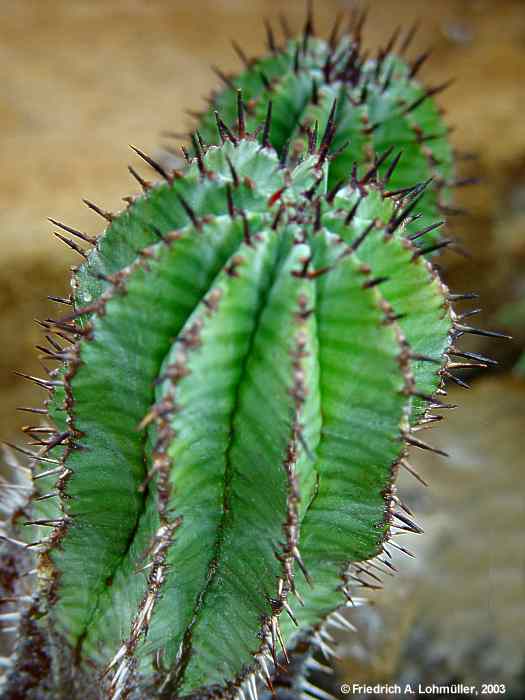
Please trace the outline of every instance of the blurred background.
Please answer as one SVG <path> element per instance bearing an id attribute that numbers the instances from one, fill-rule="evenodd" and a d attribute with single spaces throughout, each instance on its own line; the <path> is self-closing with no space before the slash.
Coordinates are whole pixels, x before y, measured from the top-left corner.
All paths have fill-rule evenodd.
<path id="1" fill-rule="evenodd" d="M 519 358 L 525 342 L 525 6 L 524 0 L 370 0 L 365 43 L 376 50 L 399 24 L 405 27 L 420 19 L 420 27 L 411 55 L 432 46 L 434 55 L 422 74 L 431 86 L 454 76 L 457 81 L 440 98 L 462 159 L 459 165 L 461 175 L 481 177 L 481 185 L 457 190 L 457 205 L 469 214 L 452 217 L 450 228 L 467 253 L 449 252 L 437 260 L 452 291 L 479 291 L 483 310 L 475 324 L 512 333 L 514 342 L 472 338 L 463 346 L 498 359 L 499 368 L 470 376 L 471 391 L 450 387 L 450 402 L 459 404 L 452 417 L 433 430 L 432 441 L 452 454 L 449 460 L 412 456 L 421 474 L 431 485 L 426 490 L 413 479 L 401 479 L 402 496 L 416 513 L 426 535 L 407 537 L 407 544 L 418 556 L 398 561 L 399 574 L 374 596 L 373 606 L 351 613 L 359 633 L 339 637 L 335 678 L 323 683 L 339 697 L 340 682 L 505 683 L 508 697 L 525 697 L 525 488 L 525 360 Z M 229 40 L 235 38 L 249 55 L 264 51 L 263 17 L 276 21 L 282 11 L 298 31 L 305 17 L 303 0 L 32 0 L 0 1 L 0 150 L 4 164 L 0 174 L 0 437 L 14 440 L 25 417 L 14 409 L 21 405 L 39 405 L 39 390 L 13 374 L 13 369 L 39 374 L 34 346 L 41 338 L 34 320 L 54 313 L 46 295 L 68 293 L 68 268 L 79 260 L 52 236 L 48 215 L 94 235 L 100 231 L 100 220 L 79 203 L 84 196 L 109 210 L 119 210 L 122 197 L 136 190 L 125 168 L 133 159 L 128 143 L 161 158 L 168 141 L 163 131 L 186 131 L 193 123 L 185 110 L 199 109 L 217 81 L 209 66 L 214 63 L 226 71 L 240 69 Z M 317 0 L 316 10 L 318 29 L 327 32 L 338 11 L 351 5 L 343 0 Z"/>

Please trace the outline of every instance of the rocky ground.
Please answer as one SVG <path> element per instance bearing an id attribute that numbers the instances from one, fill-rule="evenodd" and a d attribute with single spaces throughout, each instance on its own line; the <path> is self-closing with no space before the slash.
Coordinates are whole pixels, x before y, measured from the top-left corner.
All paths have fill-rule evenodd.
<path id="1" fill-rule="evenodd" d="M 366 42 L 375 48 L 398 26 L 422 20 L 414 52 L 432 45 L 435 53 L 423 75 L 431 85 L 453 76 L 458 80 L 442 97 L 457 149 L 477 156 L 460 164 L 463 174 L 482 177 L 482 184 L 458 192 L 458 204 L 469 208 L 471 216 L 454 218 L 452 229 L 471 257 L 450 253 L 441 260 L 447 279 L 456 291 L 480 290 L 485 311 L 479 324 L 509 326 L 516 338 L 514 343 L 470 341 L 502 362 L 500 374 L 483 381 L 476 379 L 470 397 L 463 391 L 455 417 L 434 435 L 454 455 L 449 463 L 417 459 L 433 483 L 429 496 L 407 484 L 410 499 L 428 531 L 417 546 L 420 556 L 414 566 L 402 561 L 403 575 L 359 622 L 363 633 L 359 640 L 344 639 L 341 676 L 370 680 L 404 678 L 485 680 L 500 677 L 519 689 L 523 683 L 524 548 L 519 534 L 525 523 L 521 472 L 525 386 L 506 377 L 525 342 L 525 308 L 518 306 L 525 290 L 525 90 L 525 5 L 522 0 L 371 0 Z M 39 401 L 38 391 L 12 374 L 13 368 L 39 373 L 32 347 L 40 338 L 33 320 L 54 313 L 45 296 L 67 291 L 67 268 L 78 260 L 52 236 L 48 215 L 91 233 L 99 233 L 102 223 L 79 202 L 84 196 L 109 209 L 118 209 L 122 197 L 135 189 L 124 167 L 133 160 L 128 143 L 155 154 L 161 153 L 163 130 L 183 131 L 191 122 L 184 109 L 198 109 L 217 80 L 208 67 L 213 63 L 229 71 L 239 66 L 228 40 L 235 37 L 249 54 L 260 52 L 264 44 L 263 17 L 274 18 L 285 8 L 293 27 L 302 24 L 304 2 L 292 0 L 194 0 L 190 3 L 134 0 L 24 0 L 2 4 L 0 28 L 0 148 L 4 164 L 0 177 L 0 338 L 1 437 L 12 437 L 24 418 L 15 414 L 15 406 Z M 337 11 L 349 4 L 335 0 L 319 0 L 317 10 L 320 29 L 329 27 Z"/>

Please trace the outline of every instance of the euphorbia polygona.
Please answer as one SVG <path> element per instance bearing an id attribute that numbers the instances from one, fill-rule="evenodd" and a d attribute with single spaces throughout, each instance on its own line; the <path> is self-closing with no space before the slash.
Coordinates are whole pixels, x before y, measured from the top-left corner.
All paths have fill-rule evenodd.
<path id="1" fill-rule="evenodd" d="M 378 566 L 390 567 L 388 544 L 393 530 L 420 531 L 397 496 L 394 481 L 400 466 L 413 471 L 406 458 L 407 444 L 431 450 L 415 430 L 438 419 L 444 378 L 455 368 L 487 363 L 486 358 L 458 350 L 454 342 L 463 332 L 479 332 L 461 323 L 450 302 L 470 295 L 451 295 L 426 257 L 449 242 L 437 237 L 454 179 L 451 148 L 433 96 L 440 88 L 424 88 L 415 77 L 427 55 L 404 62 L 412 34 L 394 37 L 375 59 L 365 59 L 360 46 L 361 18 L 356 17 L 348 36 L 339 39 L 337 26 L 328 42 L 315 37 L 310 17 L 302 36 L 279 45 L 268 30 L 269 56 L 253 61 L 241 54 L 247 70 L 237 77 L 222 76 L 227 88 L 213 96 L 211 111 L 201 115 L 182 169 L 172 171 L 137 151 L 163 178 L 153 185 L 129 168 L 144 189 L 116 216 L 88 203 L 109 225 L 95 241 L 61 222 L 57 227 L 93 245 L 88 252 L 60 233 L 86 260 L 72 275 L 73 292 L 65 316 L 43 322 L 48 342 L 43 355 L 61 365 L 38 384 L 50 392 L 43 425 L 25 428 L 38 449 L 32 458 L 32 497 L 11 517 L 11 533 L 4 541 L 4 562 L 36 556 L 36 585 L 32 574 L 7 585 L 8 616 L 20 629 L 20 641 L 5 674 L 5 697 L 155 697 L 256 695 L 309 639 L 327 653 L 326 624 L 347 625 L 339 609 L 357 600 L 354 588 L 373 584 Z M 306 681 L 297 680 L 299 692 L 317 693 Z M 22 521 L 30 521 L 30 546 L 23 534 Z"/>

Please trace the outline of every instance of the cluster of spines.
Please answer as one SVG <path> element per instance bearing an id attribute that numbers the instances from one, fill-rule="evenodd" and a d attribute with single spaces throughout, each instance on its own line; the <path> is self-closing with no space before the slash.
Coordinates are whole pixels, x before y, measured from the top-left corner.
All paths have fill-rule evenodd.
<path id="1" fill-rule="evenodd" d="M 78 317 L 83 318 L 86 314 L 100 311 L 100 307 L 96 304 L 80 309 L 60 320 L 47 319 L 43 324 L 48 334 L 49 348 L 41 348 L 46 358 L 68 363 L 71 368 L 76 354 L 72 349 L 79 335 L 89 338 L 90 326 L 84 323 L 80 326 L 75 322 Z M 46 500 L 64 494 L 64 487 L 68 474 L 67 468 L 63 469 L 60 460 L 48 456 L 48 452 L 67 441 L 71 444 L 71 430 L 54 432 L 52 428 L 36 426 L 25 429 L 38 447 L 38 453 L 29 452 L 29 456 L 37 463 L 45 463 L 47 467 L 43 472 L 36 473 L 34 478 L 45 478 L 60 475 L 57 490 L 37 496 L 37 500 Z M 451 376 L 451 370 L 482 366 L 492 363 L 489 359 L 474 353 L 463 353 L 452 343 L 446 355 L 446 363 L 438 370 L 442 377 Z M 416 187 L 408 191 L 390 192 L 390 196 L 411 199 L 405 208 L 397 211 L 386 228 L 392 233 L 410 217 L 418 203 L 413 194 L 419 195 L 421 190 Z M 317 138 L 313 131 L 308 140 L 308 154 L 318 154 L 317 167 L 323 166 L 328 156 L 329 146 L 336 133 L 329 118 L 320 146 L 316 144 Z M 246 136 L 244 121 L 244 105 L 240 96 L 238 111 L 237 134 L 218 117 L 217 122 L 219 136 L 222 141 L 236 144 Z M 260 663 L 263 674 L 271 684 L 264 657 L 275 664 L 277 659 L 276 640 L 278 634 L 273 615 L 267 630 Z M 363 579 L 365 573 L 372 578 L 376 576 L 369 570 L 378 564 L 371 562 L 359 566 L 347 575 L 342 591 L 350 597 L 350 586 L 357 585 L 370 587 L 376 585 Z M 244 223 L 244 241 L 249 242 L 250 236 L 246 213 L 234 206 L 231 191 L 239 183 L 235 168 L 231 166 L 232 183 L 228 190 L 228 208 L 230 215 L 239 216 Z M 29 523 L 38 526 L 55 528 L 51 539 L 54 547 L 68 523 L 63 518 L 40 518 Z M 162 574 L 162 560 L 163 546 L 168 540 L 165 529 L 160 532 L 158 541 L 152 551 L 151 566 L 157 577 Z M 29 377 L 45 389 L 54 392 L 65 389 L 67 394 L 68 383 L 57 377 L 55 372 L 45 379 Z M 187 158 L 197 164 L 201 177 L 209 177 L 210 173 L 205 168 L 203 156 L 206 147 L 198 134 L 194 142 L 196 154 Z M 360 189 L 377 179 L 379 168 L 382 163 L 380 157 L 373 168 L 360 179 L 354 176 L 352 184 Z M 497 334 L 473 328 L 462 323 L 460 317 L 454 321 L 452 335 L 453 341 L 464 333 L 480 333 L 498 336 Z M 289 473 L 291 511 L 288 534 L 288 555 L 294 550 L 292 531 L 294 518 L 293 514 L 294 486 L 293 473 Z M 146 595 L 142 608 L 138 613 L 136 631 L 147 629 L 147 616 L 151 599 Z M 194 227 L 199 231 L 200 225 L 199 215 L 184 198 L 180 196 L 179 201 Z M 170 183 L 181 175 L 168 173 L 160 164 L 156 164 L 150 157 L 137 152 Z M 329 270 L 320 269 L 314 270 L 309 267 L 310 260 L 305 260 L 303 268 L 298 271 L 298 275 L 313 279 Z M 395 516 L 402 522 L 398 529 L 418 532 L 419 528 L 409 518 L 398 512 Z M 257 693 L 252 673 L 248 671 L 247 680 L 242 681 L 241 677 L 232 686 L 242 688 L 242 683 L 246 683 L 249 694 Z M 407 443 L 426 449 L 433 449 L 412 435 L 413 429 L 402 434 Z M 351 244 L 349 253 L 353 253 L 375 227 L 370 226 Z M 117 277 L 101 275 L 102 280 L 118 291 L 122 279 L 120 272 Z M 96 241 L 68 226 L 54 222 L 69 233 L 91 243 Z M 271 128 L 271 103 L 264 128 L 263 147 L 268 147 L 267 139 Z M 435 408 L 447 408 L 432 396 L 419 396 Z M 112 222 L 115 217 L 88 202 L 92 209 L 103 216 L 108 222 Z M 450 362 L 447 354 L 455 354 L 475 362 Z M 151 254 L 147 249 L 140 252 L 140 264 L 146 264 Z M 317 632 L 320 645 L 325 645 L 326 635 L 322 625 Z M 286 595 L 275 603 L 275 610 L 279 612 L 285 608 Z M 333 202 L 338 190 L 337 184 L 326 196 L 327 201 Z M 86 255 L 71 238 L 66 243 L 82 255 Z M 455 301 L 464 298 L 471 298 L 471 295 L 448 295 L 449 301 Z M 128 653 L 135 641 L 133 631 L 124 656 L 132 658 Z M 378 278 L 365 282 L 370 286 L 382 284 L 385 280 Z M 293 585 L 288 574 L 280 592 Z M 152 187 L 138 175 L 144 191 L 149 191 Z M 411 470 L 404 453 L 398 463 Z M 415 360 L 440 362 L 435 358 L 426 358 L 414 355 Z M 283 208 L 279 207 L 274 228 L 276 228 L 283 213 Z M 113 690 L 122 692 L 124 687 L 113 680 Z M 432 422 L 438 418 L 427 413 L 423 421 Z M 73 449 L 82 449 L 81 436 L 77 435 L 78 440 Z M 53 299 L 68 305 L 74 304 L 71 299 Z M 155 412 L 155 421 L 162 420 L 166 414 Z M 347 224 L 351 222 L 351 215 L 357 211 L 357 206 L 349 211 Z M 67 344 L 64 349 L 54 337 L 65 340 Z M 305 191 L 306 197 L 315 198 L 315 188 L 313 192 Z M 282 193 L 277 192 L 271 204 L 275 204 Z M 427 231 L 423 230 L 411 236 L 422 237 Z M 42 431 L 50 431 L 48 439 L 42 438 Z M 45 409 L 33 409 L 38 414 L 46 413 Z M 389 505 L 397 499 L 390 494 Z M 285 168 L 286 164 L 281 155 L 281 167 Z M 414 256 L 420 256 L 422 251 L 414 251 Z M 383 564 L 390 567 L 387 559 L 383 559 Z M 319 219 L 321 210 L 320 203 L 317 209 Z M 36 543 L 38 548 L 42 548 L 42 543 Z M 441 387 L 437 393 L 445 393 Z M 152 580 L 151 589 L 156 584 Z M 169 540 L 174 532 L 170 531 Z M 162 476 L 162 467 L 158 471 Z M 28 451 L 21 449 L 27 455 Z"/>
<path id="2" fill-rule="evenodd" d="M 385 149 L 399 138 L 411 159 L 412 173 L 403 167 L 397 171 L 395 189 L 401 190 L 414 184 L 414 180 L 433 179 L 420 208 L 426 225 L 433 224 L 437 214 L 450 215 L 460 212 L 450 205 L 450 189 L 457 185 L 471 184 L 471 179 L 458 180 L 454 174 L 452 150 L 448 144 L 449 129 L 441 122 L 442 111 L 435 108 L 433 98 L 449 86 L 450 81 L 433 87 L 421 87 L 416 80 L 431 52 L 425 50 L 404 68 L 404 58 L 414 38 L 416 25 L 403 35 L 398 27 L 373 59 L 362 48 L 362 24 L 366 15 L 358 13 L 351 16 L 345 35 L 340 38 L 344 15 L 337 16 L 329 41 L 323 42 L 316 37 L 313 15 L 309 12 L 301 38 L 294 40 L 288 31 L 284 30 L 284 46 L 279 43 L 268 22 L 267 27 L 268 55 L 261 59 L 249 59 L 234 41 L 234 47 L 246 71 L 236 76 L 214 70 L 223 84 L 223 91 L 211 94 L 209 111 L 189 113 L 198 120 L 197 129 L 209 142 L 217 142 L 214 131 L 217 111 L 231 119 L 234 113 L 235 93 L 240 88 L 245 92 L 247 121 L 252 127 L 262 118 L 271 100 L 279 124 L 271 131 L 272 141 L 284 160 L 289 150 L 299 149 L 323 128 L 334 96 L 340 98 L 337 116 L 338 134 L 331 151 L 330 185 L 347 177 L 352 159 L 362 163 L 372 160 L 374 151 Z M 376 96 L 379 102 L 388 99 L 390 112 L 371 122 Z M 391 118 L 397 120 L 398 133 L 392 133 Z M 399 86 L 406 83 L 406 96 Z"/>

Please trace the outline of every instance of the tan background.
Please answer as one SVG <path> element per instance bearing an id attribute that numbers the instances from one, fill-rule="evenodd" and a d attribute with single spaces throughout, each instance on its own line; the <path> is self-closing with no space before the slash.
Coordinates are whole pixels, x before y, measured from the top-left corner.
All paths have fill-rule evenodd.
<path id="1" fill-rule="evenodd" d="M 102 222 L 79 203 L 86 196 L 108 209 L 119 210 L 121 197 L 136 189 L 124 166 L 134 161 L 128 143 L 160 155 L 164 130 L 182 131 L 192 123 L 184 109 L 197 109 L 217 81 L 209 67 L 213 63 L 232 71 L 240 65 L 228 42 L 233 36 L 252 55 L 264 48 L 263 16 L 274 19 L 285 9 L 294 28 L 303 22 L 304 2 L 249 0 L 3 0 L 0 4 L 0 256 L 0 437 L 12 437 L 25 418 L 15 413 L 15 405 L 36 403 L 41 392 L 12 374 L 13 368 L 39 373 L 33 346 L 40 338 L 32 319 L 54 312 L 44 297 L 67 291 L 67 268 L 78 259 L 52 236 L 48 215 L 93 234 L 101 230 Z M 478 380 L 458 419 L 434 434 L 455 456 L 451 467 L 418 460 L 434 477 L 435 489 L 430 497 L 406 487 L 427 528 L 417 569 L 405 568 L 407 575 L 394 591 L 395 605 L 362 622 L 375 633 L 367 641 L 370 657 L 351 641 L 345 642 L 349 660 L 341 672 L 369 679 L 391 678 L 411 670 L 406 658 L 420 624 L 432 650 L 426 656 L 416 643 L 420 670 L 432 666 L 435 649 L 446 658 L 444 677 L 460 672 L 479 679 L 492 662 L 518 687 L 523 667 L 524 585 L 525 555 L 519 534 L 525 524 L 522 466 L 524 401 L 523 382 L 494 373 L 490 380 Z M 471 207 L 471 218 L 454 220 L 452 230 L 470 249 L 471 260 L 451 254 L 442 259 L 448 278 L 457 290 L 480 289 L 483 293 L 484 323 L 502 326 L 497 314 L 503 303 L 523 299 L 525 288 L 525 3 L 521 0 L 371 0 L 366 42 L 377 49 L 399 23 L 407 26 L 420 17 L 422 26 L 412 53 L 432 45 L 436 54 L 423 73 L 430 85 L 456 76 L 457 81 L 442 98 L 449 123 L 455 125 L 454 142 L 463 150 L 476 152 L 479 160 L 465 164 L 466 172 L 482 175 L 483 185 L 459 192 L 460 202 Z M 514 324 L 515 343 L 480 342 L 475 346 L 497 355 L 508 373 L 524 340 L 524 322 Z M 319 29 L 329 28 L 336 12 L 350 3 L 334 0 L 317 0 Z M 489 663 L 475 644 L 488 637 L 490 641 Z M 515 450 L 498 455 L 499 444 Z M 412 594 L 415 589 L 426 591 L 428 597 Z"/>

